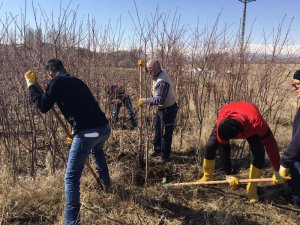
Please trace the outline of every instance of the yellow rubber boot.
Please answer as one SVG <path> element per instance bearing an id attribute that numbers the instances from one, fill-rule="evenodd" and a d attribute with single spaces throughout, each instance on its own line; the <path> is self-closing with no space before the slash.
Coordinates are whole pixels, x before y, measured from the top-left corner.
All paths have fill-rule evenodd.
<path id="1" fill-rule="evenodd" d="M 257 192 L 257 182 L 247 183 L 247 196 L 249 199 L 250 203 L 254 203 L 258 202 L 259 198 Z M 256 167 L 251 164 L 250 166 L 249 179 L 261 178 L 261 169 L 256 168 Z"/>
<path id="2" fill-rule="evenodd" d="M 196 182 L 204 182 L 210 179 L 211 178 L 213 173 L 215 169 L 215 160 L 210 160 L 204 159 L 203 166 L 203 177 Z"/>

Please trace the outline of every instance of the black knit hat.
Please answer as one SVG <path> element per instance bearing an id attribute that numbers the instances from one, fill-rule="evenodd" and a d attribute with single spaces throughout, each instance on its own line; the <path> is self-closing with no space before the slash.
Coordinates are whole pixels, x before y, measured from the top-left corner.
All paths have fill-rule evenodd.
<path id="1" fill-rule="evenodd" d="M 300 70 L 297 70 L 294 74 L 293 78 L 299 80 L 300 80 Z"/>

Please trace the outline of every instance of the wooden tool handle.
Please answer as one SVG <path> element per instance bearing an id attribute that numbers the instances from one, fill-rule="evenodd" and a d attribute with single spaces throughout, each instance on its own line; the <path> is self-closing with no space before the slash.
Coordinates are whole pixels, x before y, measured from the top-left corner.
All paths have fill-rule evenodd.
<path id="1" fill-rule="evenodd" d="M 219 184 L 228 184 L 228 181 L 226 180 L 214 180 L 216 181 L 212 181 L 198 182 L 199 181 L 192 182 L 174 183 L 166 184 L 162 186 L 168 187 L 181 186 L 204 185 Z M 256 182 L 272 182 L 272 178 L 257 178 L 255 179 L 239 179 L 239 183 L 243 183 Z"/>

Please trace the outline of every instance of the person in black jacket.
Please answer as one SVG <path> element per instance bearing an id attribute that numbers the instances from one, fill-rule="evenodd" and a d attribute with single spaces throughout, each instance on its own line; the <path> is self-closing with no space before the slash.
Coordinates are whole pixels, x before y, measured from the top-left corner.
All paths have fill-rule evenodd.
<path id="1" fill-rule="evenodd" d="M 291 200 L 293 204 L 296 208 L 300 208 L 300 107 L 298 109 L 293 122 L 292 139 L 285 152 L 284 152 L 280 162 L 279 176 L 273 176 L 273 180 L 275 177 L 275 183 L 284 183 L 287 179 L 287 182 L 284 187 L 286 193 L 284 193 L 287 198 Z M 294 73 L 292 85 L 295 91 L 298 98 L 300 98 L 300 70 L 298 70 Z"/>
<path id="2" fill-rule="evenodd" d="M 48 112 L 56 103 L 65 118 L 70 124 L 74 132 L 73 139 L 69 154 L 65 176 L 65 194 L 66 198 L 65 217 L 65 224 L 80 224 L 80 219 L 79 213 L 80 209 L 80 179 L 86 160 L 91 152 L 96 162 L 96 168 L 99 174 L 99 179 L 103 187 L 108 188 L 110 184 L 110 179 L 109 172 L 103 150 L 103 146 L 110 134 L 111 130 L 109 126 L 108 121 L 88 87 L 83 81 L 67 73 L 61 60 L 54 58 L 48 61 L 45 67 L 47 73 L 51 79 L 43 95 L 36 85 L 36 72 L 31 70 L 25 73 L 25 77 L 32 102 L 42 113 Z"/>

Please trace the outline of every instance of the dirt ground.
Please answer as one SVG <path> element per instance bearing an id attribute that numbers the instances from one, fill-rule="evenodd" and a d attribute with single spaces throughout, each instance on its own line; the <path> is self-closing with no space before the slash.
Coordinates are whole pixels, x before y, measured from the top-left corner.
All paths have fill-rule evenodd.
<path id="1" fill-rule="evenodd" d="M 108 160 L 111 170 L 112 186 L 109 192 L 105 192 L 99 189 L 93 178 L 88 171 L 84 171 L 81 184 L 81 196 L 82 206 L 81 215 L 83 224 L 154 224 L 159 225 L 168 224 L 172 225 L 201 224 L 299 224 L 300 210 L 294 208 L 279 194 L 281 187 L 267 183 L 259 184 L 258 191 L 260 198 L 260 202 L 256 204 L 248 203 L 245 193 L 245 184 L 231 189 L 228 184 L 179 187 L 164 187 L 164 183 L 170 183 L 194 181 L 199 177 L 199 167 L 195 161 L 195 152 L 173 152 L 172 160 L 165 165 L 158 163 L 157 159 L 149 159 L 148 186 L 135 184 L 132 164 L 128 163 L 128 159 L 135 159 L 134 152 L 123 152 L 117 161 L 112 161 L 112 156 L 108 151 Z M 61 169 L 53 175 L 39 174 L 35 180 L 22 176 L 15 184 L 9 182 L 7 176 L 3 175 L 1 180 L 8 182 L 2 182 L 0 193 L 0 199 L 2 203 L 1 224 L 63 224 L 64 196 L 63 179 L 65 170 Z M 246 178 L 248 173 L 247 168 L 242 168 L 238 171 L 237 176 Z M 217 170 L 215 176 L 216 180 L 225 179 L 221 170 Z M 270 177 L 272 169 L 265 169 L 263 175 L 265 177 Z"/>
<path id="2" fill-rule="evenodd" d="M 232 189 L 228 184 L 180 187 L 164 187 L 164 183 L 171 183 L 187 181 L 195 181 L 198 177 L 198 168 L 194 161 L 194 152 L 189 152 L 185 154 L 181 152 L 173 152 L 172 161 L 165 165 L 159 164 L 156 159 L 150 159 L 149 166 L 149 182 L 147 187 L 132 186 L 128 187 L 116 177 L 112 174 L 114 182 L 111 192 L 104 194 L 107 196 L 100 205 L 91 200 L 84 203 L 83 211 L 87 214 L 96 214 L 101 210 L 104 217 L 100 224 L 168 224 L 265 224 L 298 224 L 300 214 L 300 210 L 294 208 L 279 194 L 282 186 L 274 186 L 269 183 L 259 184 L 258 191 L 260 198 L 260 202 L 256 204 L 249 203 L 245 194 L 245 185 L 240 185 Z M 245 178 L 248 174 L 248 170 L 241 168 L 236 175 Z M 216 180 L 224 179 L 223 171 L 217 170 L 215 177 Z M 265 169 L 263 177 L 270 177 L 271 169 Z M 111 198 L 113 204 L 104 201 Z M 111 209 L 105 212 L 103 210 L 108 207 Z"/>
<path id="3" fill-rule="evenodd" d="M 132 146 L 138 146 L 137 131 L 129 131 L 123 130 L 123 136 L 114 131 L 107 144 L 106 154 L 112 181 L 112 185 L 108 193 L 101 190 L 90 173 L 86 168 L 81 179 L 81 217 L 83 224 L 117 224 L 130 225 L 134 224 L 141 225 L 147 224 L 152 225 L 181 225 L 204 224 L 216 225 L 223 224 L 259 224 L 263 225 L 276 224 L 299 224 L 300 210 L 293 207 L 280 195 L 281 185 L 275 186 L 270 183 L 259 183 L 258 190 L 260 201 L 256 204 L 249 203 L 246 196 L 246 186 L 242 184 L 232 189 L 228 184 L 208 185 L 199 185 L 180 187 L 166 187 L 165 184 L 195 181 L 200 178 L 202 171 L 197 150 L 191 146 L 178 151 L 177 135 L 174 143 L 175 149 L 172 154 L 171 161 L 166 164 L 159 163 L 157 158 L 149 158 L 147 184 L 145 184 L 145 173 L 138 170 L 136 164 L 137 148 Z M 48 168 L 41 168 L 34 179 L 28 175 L 18 176 L 14 182 L 8 168 L 3 167 L 0 173 L 0 224 L 64 224 L 64 168 L 59 169 L 53 174 Z M 232 158 L 234 171 L 239 178 L 248 178 L 249 158 L 246 150 L 244 158 L 236 160 Z M 225 177 L 217 158 L 214 180 L 224 180 Z M 262 177 L 271 177 L 273 170 L 266 155 L 266 164 Z M 235 155 L 237 146 L 233 145 L 232 155 Z M 280 145 L 286 145 L 286 140 L 281 140 Z M 67 147 L 62 151 L 68 151 Z"/>

